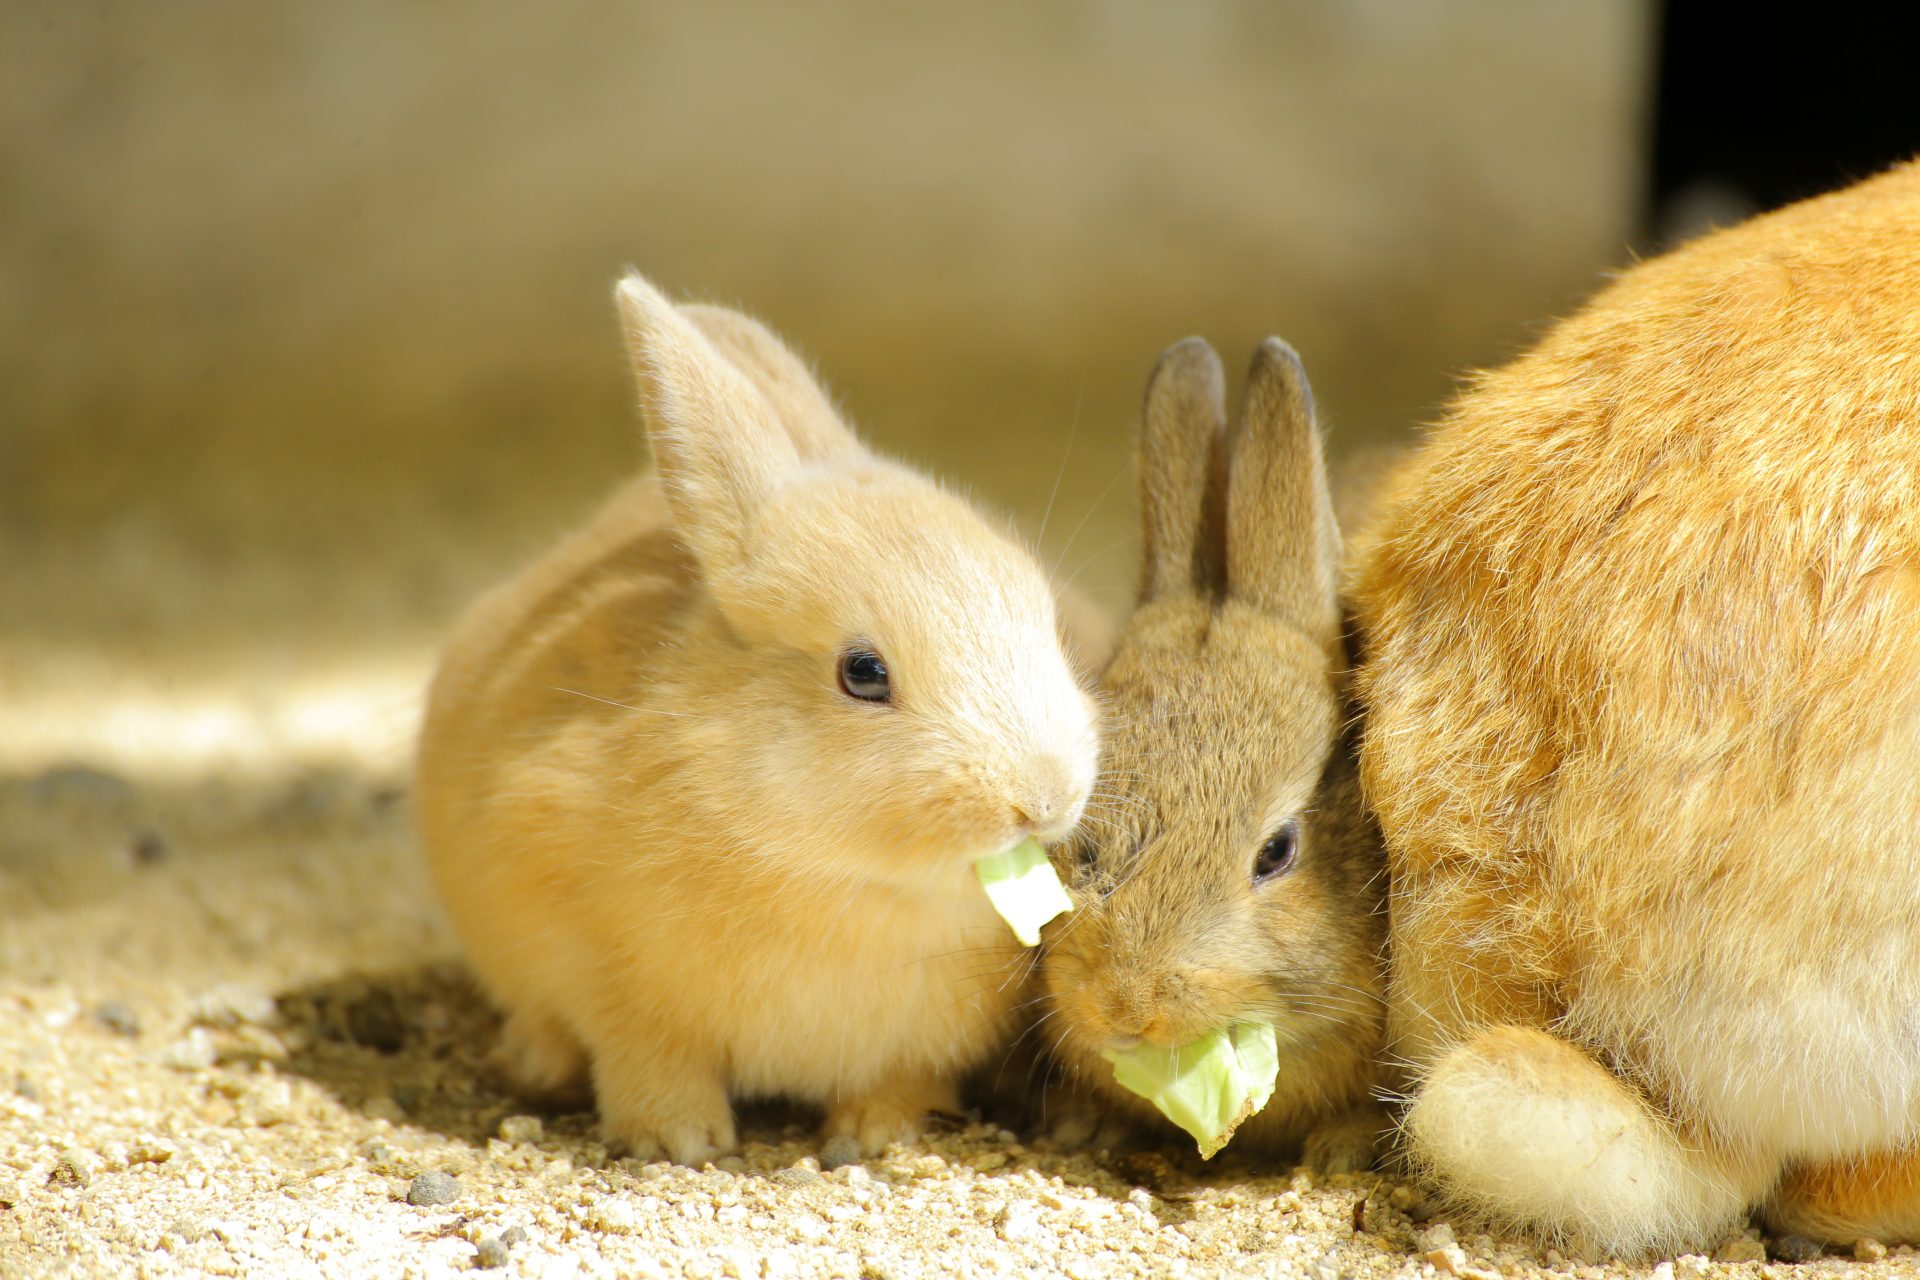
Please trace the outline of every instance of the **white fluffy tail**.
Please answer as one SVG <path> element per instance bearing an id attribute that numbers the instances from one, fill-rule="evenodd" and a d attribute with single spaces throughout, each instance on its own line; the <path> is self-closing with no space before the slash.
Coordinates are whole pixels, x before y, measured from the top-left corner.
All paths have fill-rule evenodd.
<path id="1" fill-rule="evenodd" d="M 1685 1146 L 1669 1121 L 1585 1052 L 1544 1031 L 1507 1026 L 1486 1029 L 1442 1056 L 1426 1074 L 1403 1124 L 1412 1157 L 1420 1171 L 1464 1206 L 1511 1226 L 1629 1256 L 1711 1247 L 1733 1227 L 1767 1180 L 1727 1153 Z"/>

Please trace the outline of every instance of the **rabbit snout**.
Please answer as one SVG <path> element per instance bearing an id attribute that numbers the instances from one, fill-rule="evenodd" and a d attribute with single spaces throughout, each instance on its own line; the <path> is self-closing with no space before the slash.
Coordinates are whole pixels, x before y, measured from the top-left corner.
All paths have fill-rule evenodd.
<path id="1" fill-rule="evenodd" d="M 1219 1021 L 1209 985 L 1198 975 L 1182 968 L 1111 955 L 1071 989 L 1059 993 L 1069 1007 L 1068 1017 L 1083 1039 L 1094 1048 L 1124 1050 L 1143 1041 L 1162 1046 L 1183 1044 L 1206 1032 Z"/>
<path id="2" fill-rule="evenodd" d="M 1033 760 L 1011 778 L 1007 789 L 1015 827 L 1049 844 L 1064 837 L 1078 824 L 1089 798 L 1091 788 L 1077 763 L 1058 755 L 1048 754 Z"/>

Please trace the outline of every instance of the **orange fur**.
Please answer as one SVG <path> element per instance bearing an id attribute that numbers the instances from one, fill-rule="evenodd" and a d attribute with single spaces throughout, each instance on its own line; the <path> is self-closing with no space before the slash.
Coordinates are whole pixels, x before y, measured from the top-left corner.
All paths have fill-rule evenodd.
<path id="1" fill-rule="evenodd" d="M 1363 782 L 1386 835 L 1392 872 L 1391 1049 L 1412 1067 L 1411 1155 L 1435 1180 L 1473 1202 L 1477 1160 L 1531 1161 L 1538 1173 L 1496 1216 L 1549 1233 L 1580 1234 L 1613 1251 L 1707 1246 L 1793 1163 L 1848 1160 L 1920 1137 L 1920 886 L 1913 872 L 1920 811 L 1920 261 L 1920 168 L 1911 166 L 1716 234 L 1629 271 L 1517 361 L 1475 380 L 1429 439 L 1356 556 L 1353 596 L 1365 639 Z M 1625 1096 L 1600 1109 L 1652 1105 L 1657 1122 L 1634 1130 L 1645 1177 L 1672 1177 L 1674 1207 L 1596 1224 L 1552 1206 L 1599 1203 L 1618 1189 L 1565 1159 L 1467 1088 L 1440 1098 L 1432 1082 L 1468 1064 L 1475 1037 L 1502 1024 L 1545 1029 L 1590 1057 Z M 1465 1124 L 1496 1124 L 1510 1147 L 1466 1134 Z"/>
<path id="2" fill-rule="evenodd" d="M 1920 1237 L 1920 1147 L 1880 1154 L 1852 1161 L 1800 1167 L 1790 1172 L 1773 1194 L 1767 1210 L 1768 1224 L 1778 1231 L 1789 1231 L 1816 1239 L 1843 1242 L 1865 1238 L 1882 1240 L 1910 1240 Z"/>
<path id="3" fill-rule="evenodd" d="M 660 470 L 624 487 L 589 526 L 477 603 L 454 631 L 434 681 L 419 752 L 419 807 L 433 872 L 471 963 L 509 1016 L 504 1050 L 528 1085 L 554 1089 L 589 1069 L 607 1130 L 636 1150 L 694 1162 L 734 1145 L 730 1096 L 785 1094 L 827 1105 L 829 1132 L 853 1133 L 869 1149 L 916 1133 L 928 1108 L 952 1108 L 954 1078 L 997 1046 L 1019 994 L 1023 953 L 978 886 L 971 860 L 1033 834 L 1057 839 L 1079 819 L 1097 759 L 1092 705 L 1062 651 L 1050 587 L 1034 559 L 960 500 L 861 447 L 801 362 L 755 321 L 713 308 L 676 308 L 635 276 L 618 289 Z M 892 671 L 892 703 L 857 702 L 836 685 L 837 658 L 849 645 L 877 649 Z"/>
<path id="4" fill-rule="evenodd" d="M 1377 833 L 1364 815 L 1344 725 L 1345 664 L 1335 586 L 1340 547 L 1305 376 L 1291 350 L 1271 339 L 1256 356 L 1236 430 L 1228 436 L 1219 359 L 1205 343 L 1191 338 L 1164 356 L 1149 386 L 1140 449 L 1143 544 L 1142 598 L 1101 681 L 1109 712 L 1099 791 L 1072 848 L 1081 860 L 1076 913 L 1050 931 L 1043 972 L 1055 1016 L 1048 1037 L 1078 1077 L 1123 1115 L 1161 1125 L 1149 1104 L 1117 1086 L 1100 1051 L 1136 1041 L 1173 1045 L 1246 1017 L 1270 1018 L 1277 1028 L 1282 1062 L 1275 1094 L 1235 1143 L 1298 1150 L 1326 1168 L 1365 1166 L 1387 1125 L 1369 1096 L 1382 1028 L 1382 862 Z M 1263 843 L 1285 824 L 1299 829 L 1293 869 L 1256 884 L 1251 871 Z"/>

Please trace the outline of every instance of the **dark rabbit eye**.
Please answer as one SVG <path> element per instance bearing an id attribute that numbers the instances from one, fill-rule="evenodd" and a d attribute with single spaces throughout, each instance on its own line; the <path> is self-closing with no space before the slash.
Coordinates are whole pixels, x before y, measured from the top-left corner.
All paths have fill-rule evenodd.
<path id="1" fill-rule="evenodd" d="M 1298 848 L 1298 827 L 1294 822 L 1288 822 L 1270 836 L 1260 849 L 1254 862 L 1252 878 L 1254 884 L 1258 885 L 1290 870 L 1296 860 Z"/>
<path id="2" fill-rule="evenodd" d="M 849 696 L 860 700 L 874 702 L 889 702 L 891 694 L 888 669 L 882 658 L 875 652 L 865 649 L 853 649 L 844 653 L 839 660 L 838 677 L 840 688 Z"/>

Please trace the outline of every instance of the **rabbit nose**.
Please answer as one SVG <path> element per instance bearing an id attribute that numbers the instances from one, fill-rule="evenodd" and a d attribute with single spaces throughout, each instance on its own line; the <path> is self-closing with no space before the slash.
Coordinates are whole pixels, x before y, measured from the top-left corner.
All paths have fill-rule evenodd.
<path id="1" fill-rule="evenodd" d="M 1104 1012 L 1110 1034 L 1109 1039 L 1117 1049 L 1131 1047 L 1147 1037 L 1159 1022 L 1156 1011 L 1143 990 L 1131 989 L 1109 991 Z"/>
<path id="2" fill-rule="evenodd" d="M 1078 821 L 1086 799 L 1084 791 L 1075 785 L 1070 767 L 1058 759 L 1046 759 L 1026 771 L 1026 787 L 1012 800 L 1011 807 L 1016 824 L 1026 828 L 1044 841 L 1058 838 L 1067 834 Z"/>

